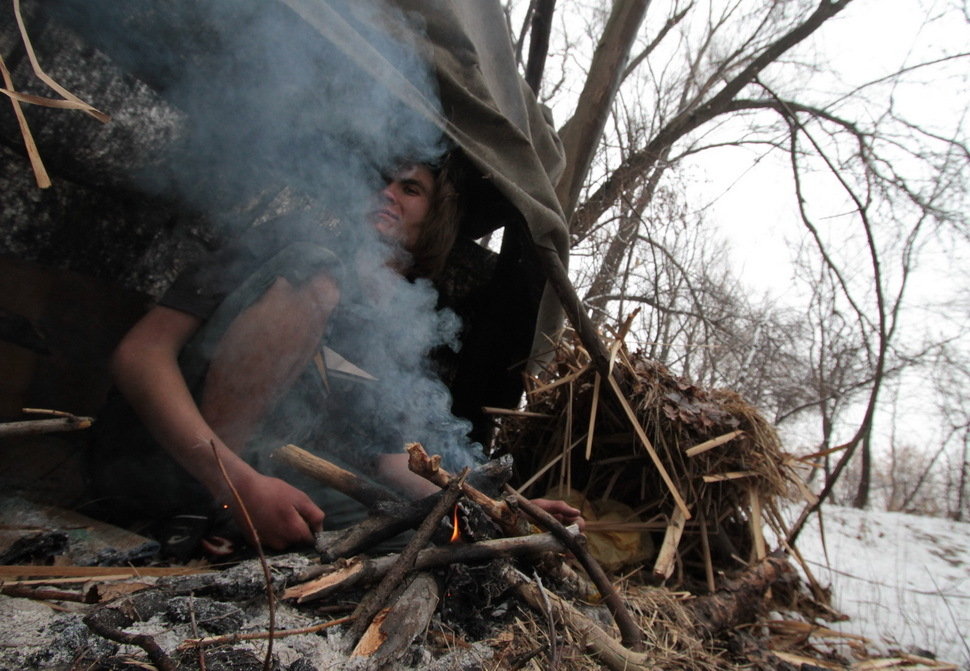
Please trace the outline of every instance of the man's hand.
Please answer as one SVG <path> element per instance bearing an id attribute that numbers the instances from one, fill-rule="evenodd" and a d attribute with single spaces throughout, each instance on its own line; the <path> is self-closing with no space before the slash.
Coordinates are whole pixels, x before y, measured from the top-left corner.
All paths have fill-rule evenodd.
<path id="1" fill-rule="evenodd" d="M 580 531 L 584 530 L 585 522 L 581 515 L 581 511 L 571 506 L 563 501 L 538 498 L 539 499 L 532 499 L 531 503 L 553 516 L 559 521 L 566 526 L 573 524 L 577 524 Z"/>
<path id="2" fill-rule="evenodd" d="M 279 551 L 293 545 L 303 544 L 313 545 L 315 532 L 322 530 L 325 514 L 305 493 L 282 480 L 253 472 L 251 476 L 235 484 L 262 545 Z M 252 544 L 251 531 L 238 504 L 233 501 L 230 505 L 234 518 Z"/>

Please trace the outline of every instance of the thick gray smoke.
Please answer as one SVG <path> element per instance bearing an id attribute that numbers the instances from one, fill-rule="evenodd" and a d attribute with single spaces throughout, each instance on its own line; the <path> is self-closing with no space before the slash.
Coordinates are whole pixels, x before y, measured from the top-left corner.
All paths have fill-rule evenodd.
<path id="1" fill-rule="evenodd" d="M 362 219 L 385 175 L 403 161 L 434 162 L 447 148 L 440 129 L 424 115 L 408 108 L 283 3 L 264 0 L 165 0 L 114 2 L 56 0 L 54 7 L 128 68 L 159 88 L 167 99 L 186 113 L 191 122 L 178 145 L 161 149 L 165 156 L 162 168 L 144 177 L 159 192 L 177 191 L 187 201 L 224 225 L 242 230 L 251 224 L 252 215 L 227 217 L 249 202 L 279 202 L 279 193 L 289 193 L 287 203 L 300 203 L 302 221 L 335 217 L 342 222 L 331 243 L 346 276 L 360 278 L 359 287 L 345 288 L 338 316 L 345 325 L 343 356 L 375 377 L 376 381 L 345 380 L 331 374 L 329 391 L 311 379 L 295 394 L 302 404 L 285 408 L 284 417 L 293 442 L 326 442 L 352 465 L 363 463 L 376 452 L 399 451 L 405 441 L 422 441 L 431 453 L 444 454 L 452 469 L 471 461 L 475 448 L 467 444 L 468 424 L 451 416 L 448 390 L 432 372 L 427 354 L 437 346 L 457 347 L 458 321 L 454 314 L 436 310 L 436 293 L 428 281 L 408 282 L 383 265 L 388 251 Z M 376 0 L 311 0 L 322 3 L 355 30 L 429 101 L 437 101 L 434 78 L 407 35 L 421 34 L 413 18 L 394 13 Z"/>

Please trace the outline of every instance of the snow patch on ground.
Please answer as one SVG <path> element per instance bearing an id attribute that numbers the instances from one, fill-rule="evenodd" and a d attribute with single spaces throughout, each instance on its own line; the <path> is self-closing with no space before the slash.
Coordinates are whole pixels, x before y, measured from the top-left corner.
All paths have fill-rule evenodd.
<path id="1" fill-rule="evenodd" d="M 851 618 L 847 621 L 827 625 L 836 630 L 864 636 L 873 641 L 873 650 L 886 651 L 900 649 L 909 652 L 919 649 L 932 652 L 938 659 L 958 664 L 970 671 L 970 524 L 941 519 L 896 513 L 867 511 L 823 505 L 821 518 L 813 516 L 795 543 L 818 581 L 824 586 L 831 585 L 833 593 L 833 607 Z"/>

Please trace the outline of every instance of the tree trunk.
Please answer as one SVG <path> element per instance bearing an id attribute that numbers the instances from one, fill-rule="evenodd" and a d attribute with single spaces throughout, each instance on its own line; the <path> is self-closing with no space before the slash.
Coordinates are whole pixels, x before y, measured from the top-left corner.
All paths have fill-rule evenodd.
<path id="1" fill-rule="evenodd" d="M 860 463 L 860 478 L 853 503 L 853 507 L 860 509 L 864 509 L 868 504 L 871 481 L 871 431 L 866 433 L 861 446 Z"/>
<path id="2" fill-rule="evenodd" d="M 617 91 L 623 75 L 625 65 L 646 12 L 650 0 L 614 0 L 612 11 L 598 44 L 574 114 L 564 125 L 560 131 L 566 158 L 566 168 L 557 188 L 557 195 L 568 220 L 574 210 L 596 149 L 599 143 Z"/>
<path id="3" fill-rule="evenodd" d="M 529 55 L 525 71 L 525 80 L 535 94 L 538 95 L 542 80 L 548 49 L 553 17 L 555 8 L 556 0 L 538 0 L 532 19 L 532 27 L 530 33 Z"/>

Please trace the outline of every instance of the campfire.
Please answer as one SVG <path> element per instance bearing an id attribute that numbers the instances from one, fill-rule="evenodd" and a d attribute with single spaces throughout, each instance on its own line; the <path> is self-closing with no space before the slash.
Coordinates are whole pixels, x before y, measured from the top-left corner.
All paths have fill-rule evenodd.
<path id="1" fill-rule="evenodd" d="M 864 658 L 866 642 L 813 624 L 816 617 L 835 617 L 807 566 L 793 568 L 799 553 L 769 553 L 763 526 L 785 538 L 778 498 L 807 494 L 769 424 L 734 393 L 699 389 L 616 345 L 613 349 L 618 390 L 600 384 L 581 347 L 566 339 L 544 375 L 531 379 L 525 407 L 496 414 L 500 426 L 495 457 L 473 471 L 451 474 L 417 442 L 406 446 L 410 470 L 441 488 L 439 493 L 413 503 L 293 444 L 275 450 L 273 459 L 365 504 L 371 514 L 356 526 L 317 534 L 315 552 L 248 559 L 229 566 L 210 565 L 117 567 L 40 565 L 65 552 L 66 541 L 53 545 L 50 531 L 25 535 L 16 566 L 4 566 L 3 593 L 68 611 L 32 628 L 42 640 L 26 664 L 54 668 L 273 668 L 664 669 L 783 668 L 782 663 L 847 669 L 847 658 L 813 645 L 813 636 L 836 640 Z M 583 510 L 586 528 L 566 527 L 526 497 L 558 494 Z M 9 432 L 86 428 L 86 418 L 58 417 L 56 424 L 7 426 Z M 928 660 L 908 659 L 879 668 L 955 668 Z M 391 540 L 400 550 L 389 554 L 379 549 Z"/>

